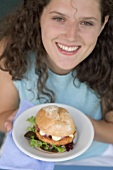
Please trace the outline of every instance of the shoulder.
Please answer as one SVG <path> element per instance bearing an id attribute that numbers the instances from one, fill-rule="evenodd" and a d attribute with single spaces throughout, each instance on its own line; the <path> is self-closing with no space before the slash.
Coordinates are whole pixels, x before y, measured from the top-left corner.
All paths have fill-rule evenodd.
<path id="1" fill-rule="evenodd" d="M 6 47 L 8 40 L 6 38 L 2 38 L 4 39 L 0 40 L 0 55 L 2 55 Z"/>
<path id="2" fill-rule="evenodd" d="M 17 108 L 19 99 L 18 94 L 18 93 L 15 86 L 14 85 L 12 80 L 12 76 L 10 75 L 8 71 L 4 71 L 4 59 L 1 59 L 0 62 L 0 67 L 1 65 L 0 72 L 0 111 L 3 112 L 7 111 L 8 110 L 12 110 L 16 108 Z M 0 55 L 2 55 L 5 49 L 6 45 L 7 42 L 3 40 L 1 41 L 0 42 Z M 6 99 L 7 97 L 7 101 Z"/>

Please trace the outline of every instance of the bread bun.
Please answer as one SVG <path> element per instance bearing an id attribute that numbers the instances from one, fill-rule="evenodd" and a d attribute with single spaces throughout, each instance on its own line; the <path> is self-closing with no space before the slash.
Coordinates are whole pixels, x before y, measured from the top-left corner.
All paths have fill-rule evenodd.
<path id="1" fill-rule="evenodd" d="M 45 132 L 45 134 L 47 134 L 53 136 L 68 136 L 74 134 L 76 130 L 75 124 L 73 119 L 70 113 L 65 109 L 61 107 L 59 107 L 55 105 L 49 105 L 45 107 L 44 107 L 38 111 L 37 115 L 36 116 L 36 123 L 39 129 Z"/>

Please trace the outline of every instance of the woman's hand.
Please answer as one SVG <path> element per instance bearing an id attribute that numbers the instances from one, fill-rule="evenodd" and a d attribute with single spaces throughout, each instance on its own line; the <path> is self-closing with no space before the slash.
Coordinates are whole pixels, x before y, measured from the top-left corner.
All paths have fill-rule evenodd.
<path id="1" fill-rule="evenodd" d="M 4 126 L 7 132 L 9 132 L 12 128 L 12 124 L 15 116 L 17 112 L 17 110 L 15 110 L 7 119 L 5 123 L 4 122 Z"/>
<path id="2" fill-rule="evenodd" d="M 105 121 L 108 122 L 113 123 L 113 111 L 109 111 L 111 112 L 106 113 L 104 116 Z"/>

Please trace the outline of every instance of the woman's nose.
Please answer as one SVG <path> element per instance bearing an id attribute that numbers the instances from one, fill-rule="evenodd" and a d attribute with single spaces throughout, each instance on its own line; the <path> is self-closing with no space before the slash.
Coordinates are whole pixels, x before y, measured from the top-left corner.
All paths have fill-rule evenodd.
<path id="1" fill-rule="evenodd" d="M 70 24 L 65 28 L 66 30 L 65 36 L 66 36 L 68 40 L 73 41 L 77 40 L 75 41 L 77 41 L 80 35 L 79 32 L 79 25 L 78 27 L 77 23 L 74 22 Z"/>

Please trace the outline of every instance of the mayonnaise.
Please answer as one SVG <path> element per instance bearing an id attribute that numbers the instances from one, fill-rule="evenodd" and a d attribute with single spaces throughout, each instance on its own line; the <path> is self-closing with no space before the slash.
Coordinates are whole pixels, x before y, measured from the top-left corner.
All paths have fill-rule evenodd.
<path id="1" fill-rule="evenodd" d="M 63 137 L 56 136 L 52 136 L 52 138 L 54 141 L 58 141 L 62 139 Z M 39 132 L 41 136 L 42 136 L 46 135 L 44 131 L 40 130 L 40 132 Z M 75 136 L 72 134 L 68 136 L 71 137 L 73 138 Z"/>

